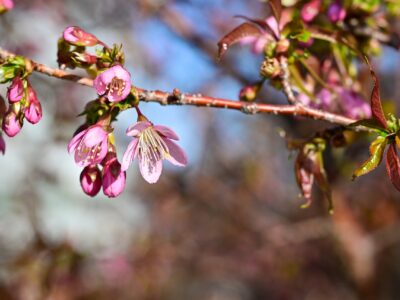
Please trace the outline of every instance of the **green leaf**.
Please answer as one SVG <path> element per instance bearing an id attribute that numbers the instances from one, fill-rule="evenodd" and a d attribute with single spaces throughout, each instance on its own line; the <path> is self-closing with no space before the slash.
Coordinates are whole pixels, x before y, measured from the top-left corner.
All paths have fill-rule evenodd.
<path id="1" fill-rule="evenodd" d="M 377 130 L 382 132 L 386 132 L 387 134 L 387 129 L 382 126 L 376 119 L 363 119 L 358 121 L 357 121 L 348 125 L 348 127 L 355 128 L 353 127 L 363 126 L 368 128 Z"/>
<path id="2" fill-rule="evenodd" d="M 371 143 L 370 148 L 370 156 L 358 169 L 354 171 L 352 179 L 354 180 L 354 179 L 358 177 L 366 174 L 372 171 L 373 170 L 381 163 L 384 151 L 387 144 L 387 138 L 382 136 L 379 136 Z"/>

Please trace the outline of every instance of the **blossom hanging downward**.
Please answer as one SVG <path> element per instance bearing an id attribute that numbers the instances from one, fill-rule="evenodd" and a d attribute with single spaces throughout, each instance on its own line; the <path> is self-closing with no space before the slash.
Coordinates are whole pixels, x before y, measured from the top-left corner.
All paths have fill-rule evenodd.
<path id="1" fill-rule="evenodd" d="M 124 171 L 128 168 L 134 158 L 138 157 L 140 171 L 144 179 L 150 183 L 154 183 L 158 181 L 162 171 L 162 160 L 166 159 L 176 166 L 185 166 L 187 163 L 187 157 L 183 150 L 174 142 L 171 140 L 179 140 L 179 139 L 175 132 L 167 127 L 159 125 L 154 125 L 148 121 L 140 121 L 127 129 L 127 135 L 134 137 L 123 156 L 121 170 Z"/>
<path id="2" fill-rule="evenodd" d="M 91 165 L 95 165 L 102 162 L 107 153 L 108 147 L 108 133 L 104 127 L 99 124 L 95 124 L 84 130 L 75 135 L 71 140 L 68 146 L 68 152 L 70 153 L 75 152 L 75 161 L 79 166 L 84 167 Z"/>
<path id="3" fill-rule="evenodd" d="M 14 4 L 12 0 L 0 0 L 0 14 L 7 12 L 7 11 L 12 9 L 14 6 Z"/>
<path id="4" fill-rule="evenodd" d="M 131 77 L 129 72 L 119 65 L 115 65 L 102 73 L 95 78 L 94 82 L 94 86 L 96 91 L 99 95 L 103 95 L 107 97 L 109 101 L 114 102 L 118 102 L 125 99 L 129 95 L 131 88 Z"/>

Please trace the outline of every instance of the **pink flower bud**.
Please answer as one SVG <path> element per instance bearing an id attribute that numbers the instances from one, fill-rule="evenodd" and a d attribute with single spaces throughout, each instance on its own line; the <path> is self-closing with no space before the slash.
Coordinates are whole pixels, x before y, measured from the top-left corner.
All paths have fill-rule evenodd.
<path id="1" fill-rule="evenodd" d="M 83 191 L 89 196 L 93 197 L 98 194 L 98 193 L 102 186 L 102 181 L 101 172 L 97 166 L 95 165 L 91 165 L 86 167 L 82 170 L 80 177 L 80 183 Z"/>
<path id="2" fill-rule="evenodd" d="M 116 156 L 114 152 L 109 152 L 104 160 L 103 177 L 103 191 L 106 196 L 111 197 L 116 197 L 121 194 L 125 186 L 126 178 L 125 171 L 121 171 L 121 165 L 118 161 Z"/>
<path id="3" fill-rule="evenodd" d="M 5 115 L 3 119 L 2 126 L 3 131 L 10 137 L 13 137 L 19 133 L 22 127 L 22 123 L 15 112 L 11 110 L 9 110 Z"/>
<path id="4" fill-rule="evenodd" d="M 327 12 L 328 16 L 329 19 L 334 23 L 345 20 L 346 15 L 346 11 L 343 6 L 340 0 L 336 0 L 330 5 Z"/>
<path id="5" fill-rule="evenodd" d="M 318 15 L 320 8 L 321 4 L 321 0 L 312 0 L 308 2 L 302 7 L 301 14 L 301 18 L 306 22 L 310 22 Z"/>
<path id="6" fill-rule="evenodd" d="M 22 79 L 18 76 L 14 78 L 7 92 L 7 97 L 10 103 L 13 103 L 18 102 L 23 98 L 24 94 L 24 88 Z"/>
<path id="7" fill-rule="evenodd" d="M 82 64 L 87 64 L 89 65 L 96 64 L 97 60 L 97 57 L 93 55 L 87 53 L 83 53 L 73 52 L 73 59 L 76 61 L 81 63 Z"/>
<path id="8" fill-rule="evenodd" d="M 75 26 L 71 26 L 69 27 L 68 27 L 64 30 L 63 35 L 64 40 L 73 45 L 80 46 L 93 46 L 98 45 L 100 41 L 93 35 L 84 31 L 84 30 L 79 27 Z"/>
<path id="9" fill-rule="evenodd" d="M 6 146 L 5 141 L 1 133 L 0 134 L 0 153 L 1 151 L 3 155 L 5 154 Z"/>
<path id="10" fill-rule="evenodd" d="M 35 124 L 39 122 L 41 120 L 42 116 L 42 110 L 41 105 L 39 101 L 33 88 L 29 86 L 28 89 L 29 97 L 28 102 L 29 100 L 29 106 L 25 109 L 24 113 L 25 117 L 30 123 Z"/>
<path id="11" fill-rule="evenodd" d="M 12 9 L 14 6 L 14 4 L 12 0 L 0 0 L 0 14 L 3 13 L 7 12 L 7 11 Z"/>

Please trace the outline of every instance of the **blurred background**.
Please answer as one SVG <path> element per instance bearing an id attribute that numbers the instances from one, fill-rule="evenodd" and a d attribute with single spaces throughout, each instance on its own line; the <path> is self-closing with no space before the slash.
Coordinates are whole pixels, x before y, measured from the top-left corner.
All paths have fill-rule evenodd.
<path id="1" fill-rule="evenodd" d="M 347 148 L 328 150 L 326 161 L 336 209 L 332 216 L 327 213 L 327 205 L 317 190 L 311 208 L 302 209 L 293 171 L 294 160 L 278 133 L 284 129 L 290 137 L 305 138 L 330 124 L 268 115 L 247 116 L 235 111 L 141 104 L 142 111 L 155 123 L 172 127 L 181 138 L 180 144 L 188 154 L 190 164 L 183 169 L 167 165 L 158 184 L 149 185 L 141 178 L 136 163 L 128 170 L 126 191 L 114 200 L 100 195 L 92 199 L 84 195 L 79 186 L 80 169 L 66 150 L 67 143 L 83 119 L 77 118 L 86 103 L 97 96 L 90 88 L 35 74 L 30 78 L 44 109 L 44 118 L 36 127 L 26 123 L 18 137 L 7 139 L 6 155 L 0 158 L 0 299 L 80 299 L 179 299 L 212 300 L 301 299 L 400 299 L 400 195 L 390 183 L 381 165 L 377 171 L 354 182 L 350 182 L 352 172 L 367 156 L 367 140 L 361 140 Z M 183 91 L 236 99 L 242 86 L 258 79 L 258 67 L 262 58 L 254 56 L 247 47 L 234 47 L 218 64 L 215 59 L 218 39 L 240 22 L 232 16 L 243 15 L 264 18 L 268 12 L 265 5 L 257 1 L 225 0 L 116 0 L 112 1 L 100 0 L 15 0 L 15 9 L 0 17 L 1 47 L 54 67 L 56 63 L 57 40 L 66 26 L 77 25 L 94 34 L 107 43 L 124 43 L 127 69 L 131 72 L 134 84 L 143 88 L 171 91 L 174 87 Z M 383 98 L 395 102 L 399 100 L 400 66 L 399 53 L 386 47 L 381 58 L 374 61 L 381 77 Z M 137 119 L 134 110 L 121 114 L 116 128 L 118 153 L 120 158 L 129 142 L 124 130 Z M 270 103 L 286 103 L 283 95 L 271 88 L 264 88 L 260 100 Z M 6 95 L 4 85 L 0 93 Z"/>

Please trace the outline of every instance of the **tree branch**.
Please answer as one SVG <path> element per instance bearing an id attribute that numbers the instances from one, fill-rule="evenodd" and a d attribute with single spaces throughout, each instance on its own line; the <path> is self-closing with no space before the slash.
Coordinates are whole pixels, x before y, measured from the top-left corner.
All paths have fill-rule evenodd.
<path id="1" fill-rule="evenodd" d="M 251 103 L 220 98 L 216 98 L 200 95 L 202 94 L 185 94 L 176 89 L 171 92 L 165 92 L 157 90 L 151 91 L 136 87 L 140 101 L 149 102 L 156 102 L 162 105 L 188 105 L 202 107 L 224 108 L 228 109 L 237 110 L 247 114 L 253 114 L 262 113 L 280 115 L 300 116 L 312 119 L 326 121 L 332 123 L 346 126 L 356 121 L 356 120 L 339 115 L 299 105 L 275 105 L 259 103 Z M 33 71 L 64 80 L 72 81 L 85 86 L 93 87 L 93 80 L 89 78 L 76 75 L 60 69 L 54 69 L 29 59 L 26 60 L 32 65 Z M 5 60 L 16 55 L 0 48 L 0 60 Z M 359 128 L 364 130 L 367 128 Z"/>

